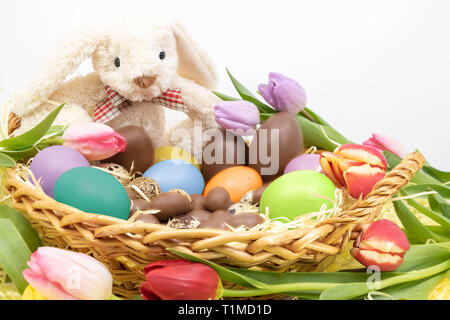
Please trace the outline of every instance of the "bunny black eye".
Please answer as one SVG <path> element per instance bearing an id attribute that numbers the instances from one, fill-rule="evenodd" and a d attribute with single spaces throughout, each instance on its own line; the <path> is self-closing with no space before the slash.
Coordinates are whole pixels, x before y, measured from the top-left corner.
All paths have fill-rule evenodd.
<path id="1" fill-rule="evenodd" d="M 114 62 L 115 65 L 118 69 L 120 67 L 121 63 L 120 58 L 116 58 Z"/>
<path id="2" fill-rule="evenodd" d="M 164 60 L 166 56 L 166 55 L 165 51 L 161 51 L 163 52 L 160 52 L 159 57 L 161 60 Z"/>

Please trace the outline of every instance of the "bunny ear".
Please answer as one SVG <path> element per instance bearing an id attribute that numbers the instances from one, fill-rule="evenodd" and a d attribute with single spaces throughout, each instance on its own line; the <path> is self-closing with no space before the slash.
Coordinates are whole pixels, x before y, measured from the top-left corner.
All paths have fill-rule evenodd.
<path id="1" fill-rule="evenodd" d="M 218 79 L 216 71 L 211 61 L 205 52 L 199 48 L 197 44 L 190 38 L 182 27 L 177 23 L 172 24 L 172 30 L 176 40 L 179 63 L 178 70 L 179 75 L 185 78 L 192 80 L 209 89 L 214 89 L 217 83 Z"/>
<path id="2" fill-rule="evenodd" d="M 42 99 L 48 99 L 52 94 L 56 90 L 65 82 L 69 75 L 75 72 L 84 60 L 92 56 L 98 47 L 101 40 L 104 38 L 98 33 L 87 32 L 83 31 L 72 37 L 72 39 L 64 44 L 59 50 L 55 52 L 49 62 L 39 76 L 32 82 L 30 87 L 25 91 L 16 96 L 15 110 L 20 114 L 24 115 L 32 111 L 42 103 Z"/>

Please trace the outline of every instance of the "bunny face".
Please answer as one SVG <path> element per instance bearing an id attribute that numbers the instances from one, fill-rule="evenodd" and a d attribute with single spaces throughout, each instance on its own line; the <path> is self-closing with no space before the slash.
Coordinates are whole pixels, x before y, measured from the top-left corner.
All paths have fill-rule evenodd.
<path id="1" fill-rule="evenodd" d="M 176 39 L 170 27 L 149 27 L 143 28 L 142 25 L 135 27 L 129 25 L 124 29 L 117 29 L 110 33 L 99 45 L 92 57 L 94 69 L 99 75 L 103 83 L 109 86 L 123 96 L 132 101 L 150 100 L 158 96 L 170 88 L 171 81 L 177 73 L 178 59 Z"/>

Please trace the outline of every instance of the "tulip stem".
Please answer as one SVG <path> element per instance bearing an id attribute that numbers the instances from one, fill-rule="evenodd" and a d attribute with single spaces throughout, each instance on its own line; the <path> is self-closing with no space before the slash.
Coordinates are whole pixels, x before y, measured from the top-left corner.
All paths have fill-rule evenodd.
<path id="1" fill-rule="evenodd" d="M 238 290 L 224 289 L 223 294 L 224 297 L 246 297 L 259 296 L 286 292 L 307 291 L 323 291 L 334 286 L 338 285 L 340 283 L 322 283 L 318 282 L 308 283 L 300 282 L 302 283 L 293 283 L 283 284 L 271 285 L 267 288 L 256 289 Z"/>

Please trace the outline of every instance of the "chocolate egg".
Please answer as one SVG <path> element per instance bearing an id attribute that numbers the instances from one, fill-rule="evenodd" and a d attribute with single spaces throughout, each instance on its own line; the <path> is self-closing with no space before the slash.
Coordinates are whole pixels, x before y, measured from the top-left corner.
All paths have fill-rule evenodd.
<path id="1" fill-rule="evenodd" d="M 157 182 L 150 178 L 146 177 L 135 178 L 130 184 L 129 187 L 130 188 L 134 191 L 136 200 L 137 199 L 141 199 L 150 200 L 161 193 L 161 191 L 160 187 Z"/>
<path id="2" fill-rule="evenodd" d="M 207 228 L 216 229 L 227 230 L 229 229 L 227 225 L 228 223 L 229 218 L 233 216 L 229 213 L 230 212 L 224 210 L 220 210 L 213 213 L 210 217 L 210 218 L 202 222 L 201 223 L 198 227 L 199 228 Z"/>
<path id="3" fill-rule="evenodd" d="M 168 191 L 171 192 L 175 192 L 183 195 L 188 198 L 191 203 L 192 203 L 192 199 L 189 194 L 185 191 L 181 189 L 175 189 Z"/>
<path id="4" fill-rule="evenodd" d="M 216 187 L 212 189 L 211 190 L 208 194 L 205 201 L 205 205 L 206 209 L 212 212 L 214 212 L 220 210 L 227 210 L 234 202 L 232 201 L 228 192 L 225 188 L 221 187 Z"/>
<path id="5" fill-rule="evenodd" d="M 261 215 L 253 213 L 242 213 L 233 216 L 228 219 L 228 223 L 231 227 L 236 228 L 240 228 L 238 227 L 244 226 L 248 228 L 252 228 L 263 223 L 265 221 L 263 217 Z"/>
<path id="6" fill-rule="evenodd" d="M 110 174 L 118 180 L 122 185 L 126 185 L 130 183 L 132 179 L 131 175 L 130 174 L 125 168 L 120 165 L 112 163 L 103 163 L 98 165 L 98 167 Z"/>
<path id="7" fill-rule="evenodd" d="M 127 193 L 130 200 L 130 201 L 134 199 L 138 199 L 136 193 L 133 189 L 129 187 L 125 187 L 125 189 Z"/>
<path id="8" fill-rule="evenodd" d="M 150 210 L 150 202 L 140 199 L 133 199 L 130 211 L 130 219 L 136 212 L 141 211 Z"/>
<path id="9" fill-rule="evenodd" d="M 142 174 L 153 165 L 155 157 L 155 151 L 153 142 L 149 135 L 146 132 L 144 128 L 136 126 L 126 126 L 117 130 L 115 130 L 127 140 L 127 147 L 125 151 L 118 154 L 111 158 L 102 162 L 116 163 L 122 166 L 131 173 L 138 172 Z"/>
<path id="10" fill-rule="evenodd" d="M 249 149 L 243 138 L 228 131 L 221 129 L 216 129 L 212 135 L 210 141 L 205 146 L 203 152 L 202 173 L 206 183 L 219 172 L 231 167 L 245 165 L 248 163 Z"/>
<path id="11" fill-rule="evenodd" d="M 259 203 L 263 193 L 270 183 L 266 183 L 266 184 L 259 188 L 255 190 L 251 191 L 247 193 L 241 198 L 240 202 L 243 203 L 247 203 L 253 205 L 257 204 Z"/>
<path id="12" fill-rule="evenodd" d="M 192 210 L 204 210 L 205 208 L 205 204 L 206 198 L 202 195 L 198 194 L 195 194 L 191 195 L 191 204 Z"/>
<path id="13" fill-rule="evenodd" d="M 175 192 L 166 192 L 168 193 L 163 193 L 153 198 L 148 210 L 160 210 L 160 212 L 155 214 L 155 217 L 160 221 L 165 222 L 177 216 L 185 214 L 191 210 L 191 204 L 189 199 L 185 196 L 179 193 Z"/>
<path id="14" fill-rule="evenodd" d="M 282 175 L 287 165 L 293 158 L 302 154 L 304 150 L 304 142 L 301 128 L 295 116 L 287 112 L 280 112 L 275 114 L 265 121 L 258 130 L 255 137 L 250 145 L 250 151 L 249 166 L 253 168 L 260 173 L 265 183 L 273 180 Z M 262 143 L 267 142 L 267 146 Z M 265 148 L 260 148 L 262 144 Z"/>
<path id="15" fill-rule="evenodd" d="M 156 218 L 154 214 L 146 213 L 142 213 L 137 217 L 135 221 L 138 222 L 140 222 L 152 224 L 160 224 L 159 220 Z"/>
<path id="16" fill-rule="evenodd" d="M 208 211 L 204 210 L 193 210 L 186 214 L 186 216 L 188 216 L 194 218 L 201 223 L 211 218 L 212 213 Z"/>

